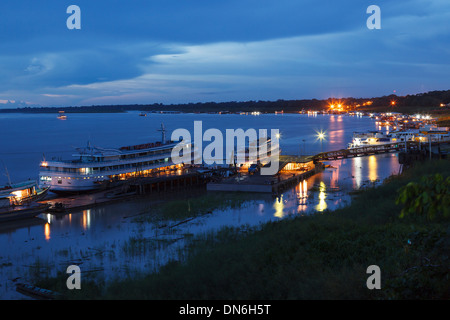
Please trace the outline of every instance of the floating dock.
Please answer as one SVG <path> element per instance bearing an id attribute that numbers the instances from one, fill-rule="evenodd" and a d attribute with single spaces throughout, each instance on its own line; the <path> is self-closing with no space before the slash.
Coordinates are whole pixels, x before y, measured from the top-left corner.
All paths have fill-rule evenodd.
<path id="1" fill-rule="evenodd" d="M 268 176 L 257 174 L 239 174 L 236 176 L 215 182 L 211 182 L 207 184 L 207 190 L 210 191 L 247 192 L 266 193 L 278 193 L 323 170 L 324 166 L 320 162 L 315 164 L 310 157 L 280 156 L 279 166 L 279 170 L 277 174 L 272 176 Z"/>

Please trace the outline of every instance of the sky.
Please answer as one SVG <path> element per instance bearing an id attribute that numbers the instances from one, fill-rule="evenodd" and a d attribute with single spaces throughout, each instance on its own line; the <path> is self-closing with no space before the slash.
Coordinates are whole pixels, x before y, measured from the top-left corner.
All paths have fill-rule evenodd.
<path id="1" fill-rule="evenodd" d="M 210 102 L 261 100 L 361 97 L 367 98 L 392 94 L 403 95 L 450 89 L 450 0 L 339 0 L 220 0 L 94 0 L 41 0 L 1 0 L 0 5 L 0 108 L 30 106 L 79 106 L 113 104 L 134 104 Z M 66 22 L 71 15 L 66 12 L 70 4 L 80 7 L 81 29 L 68 29 Z M 380 7 L 381 29 L 368 29 L 366 22 L 372 16 L 366 10 L 371 4 Z"/>

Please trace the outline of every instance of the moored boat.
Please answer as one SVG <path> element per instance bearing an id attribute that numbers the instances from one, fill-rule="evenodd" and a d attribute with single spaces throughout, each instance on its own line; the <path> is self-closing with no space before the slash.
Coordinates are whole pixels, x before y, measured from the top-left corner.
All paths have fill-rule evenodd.
<path id="1" fill-rule="evenodd" d="M 40 188 L 36 180 L 29 180 L 24 182 L 14 183 L 9 183 L 6 185 L 0 187 L 0 210 L 3 208 L 8 208 L 14 206 L 25 205 L 25 204 L 44 199 L 48 193 L 49 187 Z"/>
<path id="2" fill-rule="evenodd" d="M 44 212 L 48 209 L 50 205 L 46 204 L 36 203 L 30 203 L 30 204 L 15 206 L 11 206 L 7 208 L 0 208 L 0 223 L 32 218 Z"/>
<path id="3" fill-rule="evenodd" d="M 64 112 L 65 111 L 59 111 L 59 115 L 56 117 L 60 120 L 66 120 L 67 118 L 67 117 Z"/>
<path id="4" fill-rule="evenodd" d="M 52 300 L 57 299 L 63 297 L 60 293 L 46 289 L 45 289 L 35 286 L 22 283 L 17 283 L 16 286 L 16 291 L 18 292 L 34 298 L 48 300 Z"/>
<path id="5" fill-rule="evenodd" d="M 172 162 L 172 150 L 176 147 L 184 146 L 193 156 L 194 150 L 190 142 L 176 141 L 167 141 L 165 138 L 165 128 L 161 124 L 162 141 L 128 146 L 117 148 L 107 148 L 94 147 L 89 144 L 86 148 L 77 148 L 78 153 L 73 154 L 74 160 L 43 160 L 40 165 L 39 183 L 42 188 L 50 187 L 50 191 L 56 193 L 71 193 L 88 192 L 119 185 L 130 179 L 145 176 L 151 176 L 159 172 L 181 169 L 183 165 Z"/>

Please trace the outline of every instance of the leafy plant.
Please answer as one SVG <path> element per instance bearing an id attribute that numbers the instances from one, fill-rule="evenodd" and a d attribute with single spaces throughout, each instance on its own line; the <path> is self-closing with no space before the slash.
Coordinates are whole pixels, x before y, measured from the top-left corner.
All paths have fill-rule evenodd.
<path id="1" fill-rule="evenodd" d="M 426 215 L 430 220 L 435 218 L 438 215 L 442 215 L 446 217 L 450 216 L 450 196 L 449 192 L 450 180 L 450 176 L 444 179 L 441 174 L 434 174 L 436 175 L 423 176 L 419 183 L 415 182 L 411 182 L 399 189 L 396 204 L 404 204 L 400 216 L 402 218 L 410 214 Z"/>

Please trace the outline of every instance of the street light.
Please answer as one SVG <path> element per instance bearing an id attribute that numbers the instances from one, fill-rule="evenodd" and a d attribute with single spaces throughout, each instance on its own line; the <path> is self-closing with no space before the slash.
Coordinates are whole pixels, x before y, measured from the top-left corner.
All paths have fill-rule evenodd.
<path id="1" fill-rule="evenodd" d="M 322 131 L 318 132 L 317 131 L 317 136 L 318 138 L 321 142 L 321 152 L 323 152 L 323 140 L 325 139 L 326 133 Z"/>

